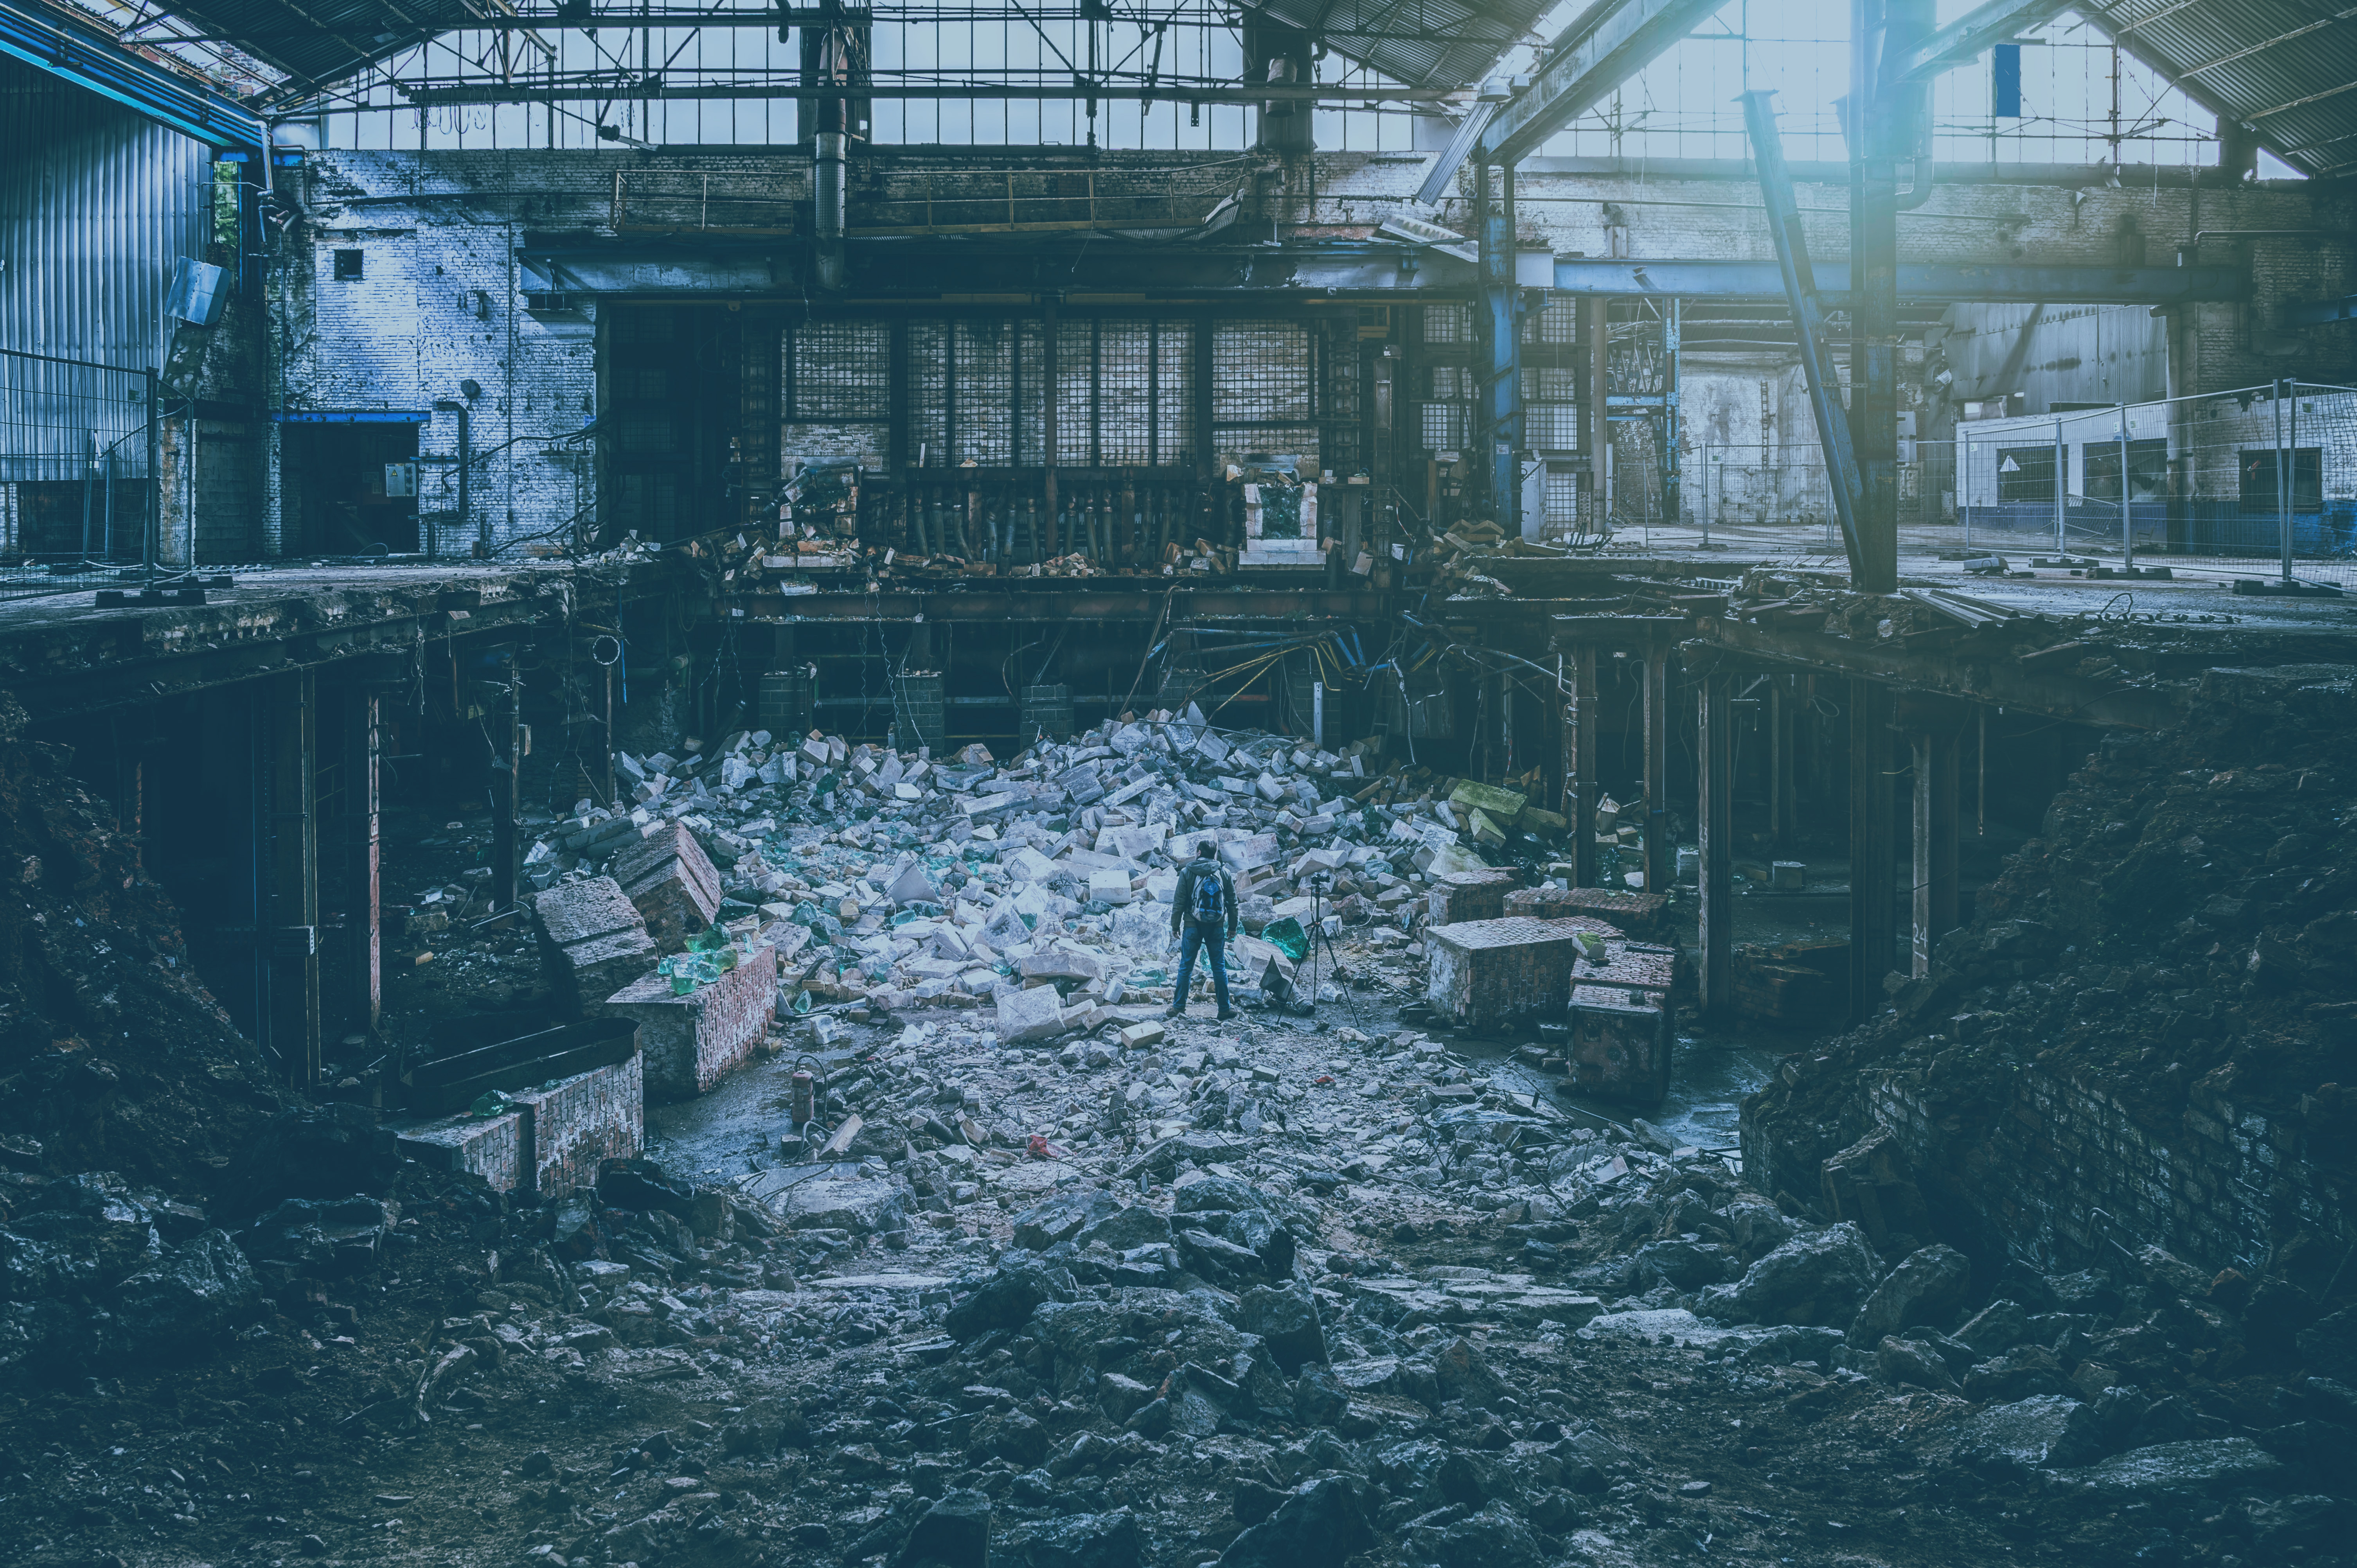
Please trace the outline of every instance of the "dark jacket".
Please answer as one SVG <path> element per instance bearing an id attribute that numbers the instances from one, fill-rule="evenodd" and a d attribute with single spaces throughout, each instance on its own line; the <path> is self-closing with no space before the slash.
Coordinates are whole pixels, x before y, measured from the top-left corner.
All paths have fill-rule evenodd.
<path id="1" fill-rule="evenodd" d="M 1173 898 L 1171 929 L 1174 935 L 1181 931 L 1182 926 L 1194 924 L 1191 909 L 1196 883 L 1204 875 L 1216 875 L 1223 885 L 1224 905 L 1227 914 L 1225 937 L 1232 939 L 1238 931 L 1240 913 L 1232 879 L 1215 861 L 1198 856 L 1189 862 L 1179 875 Z"/>

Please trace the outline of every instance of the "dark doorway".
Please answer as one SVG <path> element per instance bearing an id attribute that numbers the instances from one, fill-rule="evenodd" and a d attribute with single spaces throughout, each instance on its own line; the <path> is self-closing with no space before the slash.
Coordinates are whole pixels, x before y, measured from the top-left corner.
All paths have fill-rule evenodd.
<path id="1" fill-rule="evenodd" d="M 424 548 L 419 531 L 418 477 L 419 426 L 408 422 L 291 425 L 286 432 L 287 458 L 299 476 L 298 550 L 340 555 L 412 553 Z"/>

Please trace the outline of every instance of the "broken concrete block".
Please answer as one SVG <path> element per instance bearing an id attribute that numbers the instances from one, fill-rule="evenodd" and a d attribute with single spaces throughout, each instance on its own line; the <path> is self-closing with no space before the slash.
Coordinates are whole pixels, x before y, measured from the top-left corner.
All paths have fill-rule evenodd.
<path id="1" fill-rule="evenodd" d="M 758 947 L 740 957 L 736 968 L 684 995 L 673 995 L 669 977 L 652 972 L 606 999 L 603 1011 L 637 1021 L 645 1061 L 646 1090 L 651 1098 L 678 1100 L 703 1093 L 751 1054 L 776 1010 L 777 957 L 770 948 Z"/>
<path id="2" fill-rule="evenodd" d="M 996 1006 L 996 1036 L 1001 1044 L 1016 1043 L 1051 1038 L 1064 1032 L 1066 1025 L 1058 993 L 1051 984 L 1000 993 Z"/>
<path id="3" fill-rule="evenodd" d="M 660 955 L 640 913 L 613 877 L 600 877 L 554 886 L 533 897 L 533 911 L 542 938 L 544 967 L 553 986 L 571 1012 L 579 1015 L 591 1002 L 608 996 L 651 970 Z"/>
<path id="4" fill-rule="evenodd" d="M 618 854 L 610 868 L 612 877 L 644 918 L 649 933 L 664 951 L 680 951 L 689 935 L 703 929 L 716 917 L 721 893 L 720 876 L 693 833 L 683 822 L 662 823 L 652 835 Z"/>
<path id="5" fill-rule="evenodd" d="M 1158 1022 L 1148 1021 L 1126 1026 L 1118 1032 L 1118 1039 L 1125 1049 L 1142 1049 L 1159 1043 L 1165 1038 L 1166 1031 L 1163 1025 Z"/>
<path id="6" fill-rule="evenodd" d="M 1087 896 L 1091 901 L 1118 906 L 1129 903 L 1132 897 L 1129 876 L 1125 872 L 1112 868 L 1102 868 L 1090 872 Z"/>
<path id="7" fill-rule="evenodd" d="M 1448 802 L 1462 816 L 1475 811 L 1481 811 L 1505 826 L 1512 826 L 1527 803 L 1528 796 L 1518 792 L 1466 780 L 1458 783 L 1448 798 Z"/>
<path id="8" fill-rule="evenodd" d="M 912 861 L 893 878 L 887 894 L 896 905 L 934 901 L 937 896 L 920 862 Z"/>
<path id="9" fill-rule="evenodd" d="M 1617 987 L 1574 985 L 1569 1004 L 1569 1079 L 1577 1091 L 1653 1106 L 1667 1098 L 1674 1029 L 1666 996 L 1635 996 Z"/>
<path id="10" fill-rule="evenodd" d="M 1273 864 L 1281 857 L 1282 852 L 1275 832 L 1264 832 L 1229 840 L 1220 845 L 1220 857 L 1232 872 L 1245 873 Z"/>

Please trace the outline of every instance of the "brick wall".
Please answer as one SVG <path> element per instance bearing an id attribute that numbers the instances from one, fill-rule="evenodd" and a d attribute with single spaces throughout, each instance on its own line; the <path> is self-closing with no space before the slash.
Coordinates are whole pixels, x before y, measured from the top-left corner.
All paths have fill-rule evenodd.
<path id="1" fill-rule="evenodd" d="M 522 1108 L 528 1132 L 528 1163 L 524 1172 L 531 1189 L 544 1197 L 559 1196 L 595 1182 L 602 1159 L 637 1156 L 643 1146 L 644 1058 L 636 1052 L 625 1061 L 566 1078 L 546 1088 L 516 1093 L 510 1097 Z"/>
<path id="2" fill-rule="evenodd" d="M 1897 1132 L 1930 1197 L 1979 1215 L 1985 1240 L 2050 1273 L 2118 1264 L 2122 1249 L 2155 1243 L 2207 1271 L 2235 1267 L 2254 1274 L 2271 1249 L 2306 1230 L 2348 1240 L 2346 1195 L 2310 1156 L 2305 1133 L 2201 1091 L 2177 1125 L 2148 1125 L 2108 1092 L 2031 1068 L 2023 1069 L 2001 1112 L 1976 1141 L 1953 1140 L 1933 1122 L 1914 1086 L 1893 1075 L 1870 1088 L 1866 1101 L 1874 1121 Z"/>
<path id="3" fill-rule="evenodd" d="M 438 1169 L 479 1175 L 497 1191 L 514 1191 L 528 1167 L 523 1113 L 512 1112 L 482 1119 L 462 1114 L 399 1130 L 396 1137 L 404 1156 Z"/>

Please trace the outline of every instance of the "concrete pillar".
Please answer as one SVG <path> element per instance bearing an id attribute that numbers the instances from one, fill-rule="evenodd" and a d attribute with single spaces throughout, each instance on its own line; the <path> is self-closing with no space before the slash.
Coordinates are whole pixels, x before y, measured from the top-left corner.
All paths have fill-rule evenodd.
<path id="1" fill-rule="evenodd" d="M 1890 763 L 1890 693 L 1878 682 L 1855 678 L 1850 681 L 1850 740 L 1851 1011 L 1853 1021 L 1861 1021 L 1881 1007 L 1885 998 L 1882 982 L 1895 962 L 1895 815 Z"/>
<path id="2" fill-rule="evenodd" d="M 1644 890 L 1651 895 L 1667 891 L 1674 883 L 1674 847 L 1667 843 L 1667 646 L 1654 643 L 1643 650 L 1643 770 L 1644 818 L 1643 865 Z"/>
<path id="3" fill-rule="evenodd" d="M 262 757 L 266 830 L 264 950 L 268 954 L 267 1046 L 296 1087 L 314 1087 L 321 1075 L 321 1026 L 317 836 L 316 803 L 317 723 L 315 674 L 308 670 L 265 678 L 261 697 L 266 741 Z"/>
<path id="4" fill-rule="evenodd" d="M 1952 728 L 1911 735 L 1913 784 L 1910 973 L 1918 977 L 1929 972 L 1932 953 L 1940 939 L 1958 924 L 1958 740 Z"/>
<path id="5" fill-rule="evenodd" d="M 1699 931 L 1701 952 L 1701 1003 L 1706 1018 L 1724 1018 L 1732 1003 L 1732 791 L 1731 675 L 1716 669 L 1700 678 L 1697 746 L 1698 780 Z"/>
<path id="6" fill-rule="evenodd" d="M 1569 821 L 1574 886 L 1594 886 L 1598 872 L 1594 817 L 1598 796 L 1596 780 L 1598 719 L 1601 705 L 1597 671 L 1597 652 L 1594 643 L 1581 642 L 1569 654 L 1571 692 L 1564 729 L 1566 782 L 1563 809 Z"/>

